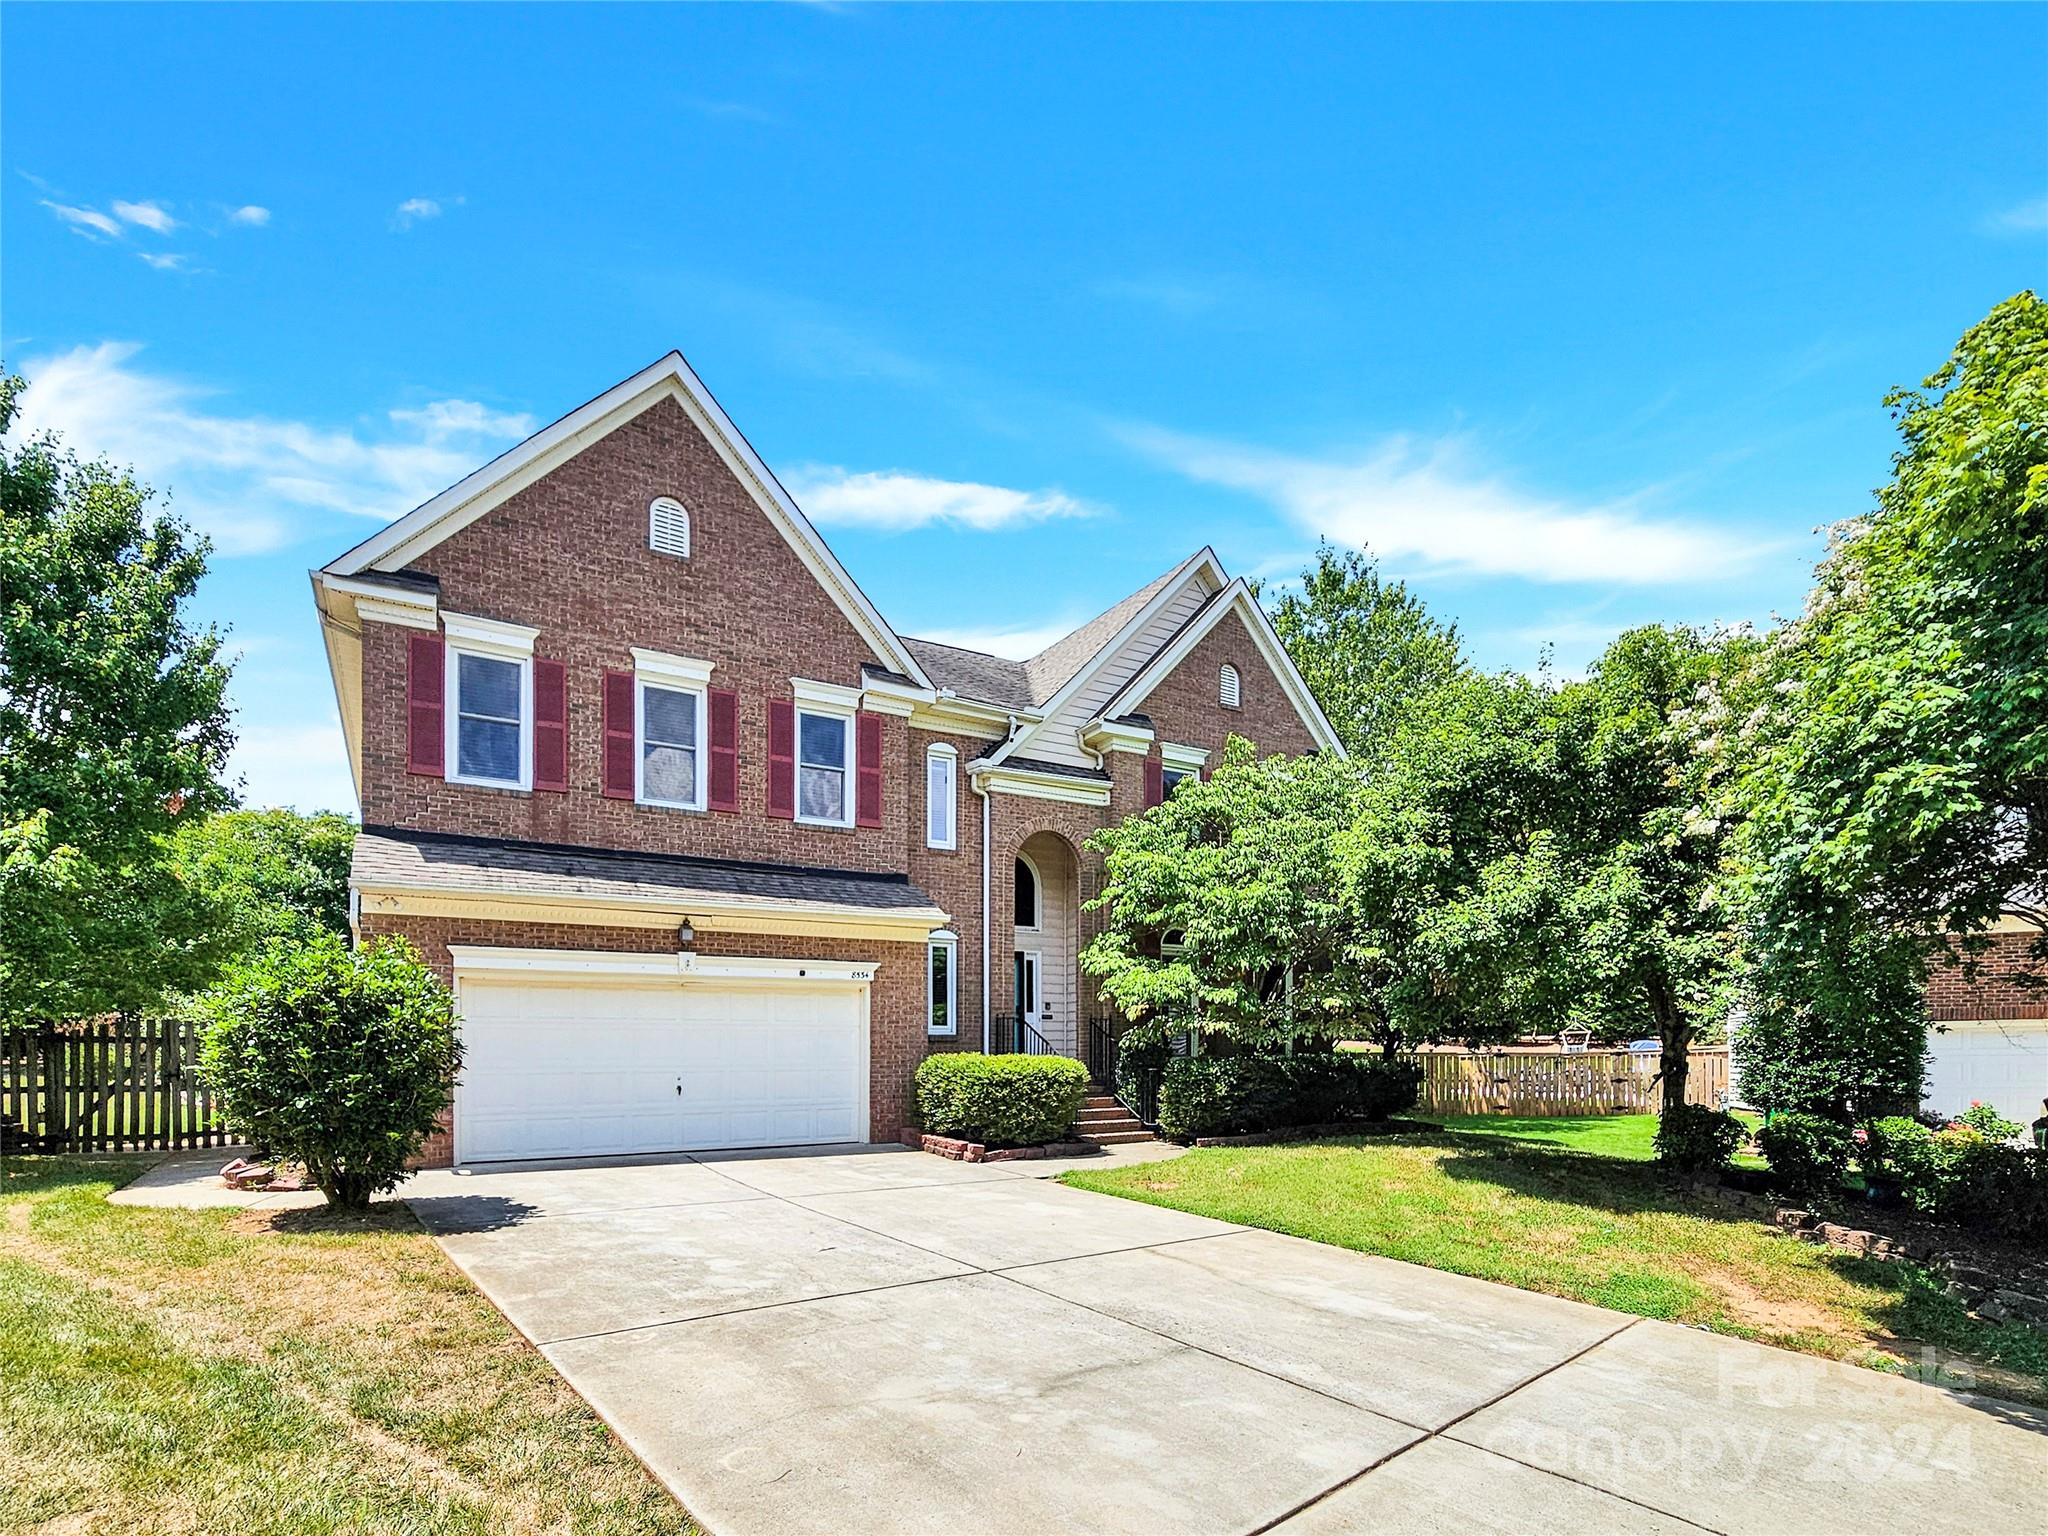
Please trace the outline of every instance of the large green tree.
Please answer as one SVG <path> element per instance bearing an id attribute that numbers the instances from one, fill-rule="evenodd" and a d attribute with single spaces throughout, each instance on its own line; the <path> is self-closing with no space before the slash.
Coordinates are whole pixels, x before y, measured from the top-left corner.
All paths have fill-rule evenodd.
<path id="1" fill-rule="evenodd" d="M 48 436 L 36 436 L 0 455 L 0 1023 L 79 1016 L 150 1006 L 167 990 L 200 983 L 217 958 L 220 942 L 205 898 L 178 878 L 166 855 L 168 834 L 227 802 L 218 780 L 230 743 L 219 635 L 189 623 L 185 610 L 205 567 L 206 543 L 168 513 L 150 511 L 148 491 L 104 463 L 82 463 Z M 14 424 L 21 380 L 0 380 L 0 431 Z"/>
<path id="2" fill-rule="evenodd" d="M 1369 552 L 1337 550 L 1326 542 L 1319 545 L 1314 563 L 1304 571 L 1299 591 L 1285 592 L 1269 610 L 1277 633 L 1351 755 L 1367 763 L 1379 761 L 1399 726 L 1419 701 L 1465 670 L 1462 643 L 1455 626 L 1435 619 L 1402 581 L 1385 579 Z"/>
<path id="3" fill-rule="evenodd" d="M 2037 929 L 2036 952 L 2048 959 L 2048 304 L 2029 291 L 1998 304 L 1918 390 L 1896 390 L 1887 398 L 1901 433 L 1891 476 L 1868 514 L 1837 527 L 1804 613 L 1777 635 L 1760 664 L 1773 705 L 1750 719 L 1736 795 L 1757 1001 L 1745 1047 L 1746 1082 L 1781 1106 L 1864 1113 L 1918 1100 L 1925 1015 L 1919 1003 L 1926 962 L 1952 944 L 1971 951 L 1992 919 L 2016 916 Z"/>
<path id="4" fill-rule="evenodd" d="M 350 935 L 348 908 L 350 866 L 357 828 L 351 820 L 334 812 L 304 815 L 285 809 L 226 810 L 179 827 L 172 840 L 173 863 L 182 880 L 209 896 L 237 951 L 274 937 L 302 941 L 324 931 L 345 939 Z"/>

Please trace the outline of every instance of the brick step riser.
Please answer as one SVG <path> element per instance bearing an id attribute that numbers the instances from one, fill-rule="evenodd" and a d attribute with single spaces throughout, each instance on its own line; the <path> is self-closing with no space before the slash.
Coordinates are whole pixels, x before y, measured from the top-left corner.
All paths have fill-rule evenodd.
<path id="1" fill-rule="evenodd" d="M 1152 1133 L 1140 1129 L 1133 1131 L 1122 1131 L 1106 1133 L 1081 1133 L 1081 1139 L 1095 1144 L 1105 1146 L 1156 1140 Z"/>

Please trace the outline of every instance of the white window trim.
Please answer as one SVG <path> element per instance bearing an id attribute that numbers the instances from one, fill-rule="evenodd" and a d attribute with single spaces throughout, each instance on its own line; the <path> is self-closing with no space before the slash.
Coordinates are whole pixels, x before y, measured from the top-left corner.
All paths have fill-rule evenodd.
<path id="1" fill-rule="evenodd" d="M 801 824 L 825 827 L 848 828 L 855 824 L 858 788 L 856 778 L 855 713 L 853 709 L 805 702 L 803 695 L 799 693 L 794 716 L 793 767 L 793 796 L 795 803 L 795 820 Z M 844 747 L 842 817 L 834 818 L 808 816 L 803 811 L 802 776 L 805 765 L 803 755 L 803 722 L 808 715 L 842 721 Z M 840 690 L 852 693 L 857 701 L 857 690 Z"/>
<path id="2" fill-rule="evenodd" d="M 1210 756 L 1208 749 L 1169 743 L 1161 743 L 1162 767 L 1198 774 L 1207 763 Z"/>
<path id="3" fill-rule="evenodd" d="M 858 710 L 863 702 L 863 690 L 799 677 L 791 677 L 794 698 L 798 706 L 819 713 L 844 712 L 850 714 Z"/>
<path id="4" fill-rule="evenodd" d="M 635 803 L 660 808 L 697 812 L 705 811 L 708 773 L 706 691 L 701 683 L 687 683 L 660 672 L 644 673 L 636 669 L 634 726 Z M 649 686 L 683 694 L 693 699 L 695 712 L 695 746 L 694 798 L 688 802 L 650 797 L 644 786 L 645 744 L 645 696 Z M 636 661 L 642 653 L 635 651 Z"/>
<path id="5" fill-rule="evenodd" d="M 636 676 L 648 679 L 662 686 L 702 689 L 708 685 L 716 665 L 709 661 L 635 647 L 631 652 L 634 659 Z"/>
<path id="6" fill-rule="evenodd" d="M 925 802 L 926 846 L 933 849 L 954 850 L 958 845 L 958 817 L 957 750 L 949 744 L 937 743 L 928 746 L 925 758 Z M 931 836 L 933 800 L 931 790 L 933 764 L 942 761 L 946 768 L 946 835 L 942 840 Z"/>
<path id="7" fill-rule="evenodd" d="M 532 656 L 512 656 L 499 651 L 449 644 L 444 647 L 445 742 L 444 746 L 445 780 L 450 783 L 507 790 L 530 791 L 532 787 L 533 741 Z M 464 774 L 459 770 L 461 710 L 460 691 L 460 661 L 465 654 L 496 661 L 511 661 L 519 667 L 520 719 L 517 778 L 510 780 Z"/>
<path id="8" fill-rule="evenodd" d="M 1037 934 L 1041 932 L 1045 911 L 1045 889 L 1043 875 L 1033 859 L 1020 851 L 1014 856 L 1031 871 L 1034 897 L 1034 921 L 1029 924 L 1013 924 L 1013 931 L 1020 933 Z M 1015 905 L 1014 873 L 1013 875 L 1012 908 L 1014 913 Z"/>
<path id="9" fill-rule="evenodd" d="M 958 1003 L 958 935 L 948 930 L 938 930 L 929 935 L 925 972 L 926 986 L 925 1020 L 928 1037 L 953 1038 L 959 1034 Z M 931 950 L 943 948 L 949 951 L 946 967 L 947 996 L 945 1000 L 948 1027 L 941 1029 L 933 1028 L 931 1024 L 933 998 L 931 974 Z"/>
<path id="10" fill-rule="evenodd" d="M 531 658 L 539 631 L 533 627 L 443 611 L 441 619 L 448 642 L 473 653 L 497 655 L 514 659 Z"/>

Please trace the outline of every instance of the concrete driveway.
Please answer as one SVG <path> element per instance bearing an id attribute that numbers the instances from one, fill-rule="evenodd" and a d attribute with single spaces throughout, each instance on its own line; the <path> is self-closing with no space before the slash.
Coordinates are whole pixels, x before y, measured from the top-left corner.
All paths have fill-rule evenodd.
<path id="1" fill-rule="evenodd" d="M 717 1536 L 757 1533 L 1199 1533 L 1816 1531 L 2037 1532 L 2048 1528 L 2048 1415 L 1712 1335 L 1048 1183 L 1034 1164 L 963 1165 L 908 1151 L 856 1149 L 834 1153 L 706 1156 L 629 1164 L 521 1165 L 418 1175 L 406 1196 L 452 1257 Z"/>

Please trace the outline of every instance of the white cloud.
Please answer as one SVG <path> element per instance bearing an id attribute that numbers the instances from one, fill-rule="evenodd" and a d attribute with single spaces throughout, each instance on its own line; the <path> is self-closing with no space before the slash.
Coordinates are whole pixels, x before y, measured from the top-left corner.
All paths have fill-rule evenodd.
<path id="1" fill-rule="evenodd" d="M 899 471 L 852 473 L 835 466 L 804 466 L 790 476 L 789 490 L 810 517 L 823 524 L 901 531 L 941 522 L 983 531 L 1063 517 L 1086 516 L 1091 508 L 1057 490 L 1023 491 L 978 483 L 951 481 Z"/>
<path id="2" fill-rule="evenodd" d="M 915 637 L 1020 661 L 1030 659 L 1086 621 L 1084 616 L 1068 622 L 1033 626 L 1004 626 L 926 627 L 906 631 Z"/>
<path id="3" fill-rule="evenodd" d="M 387 521 L 428 499 L 531 430 L 531 418 L 456 399 L 390 412 L 379 429 L 330 428 L 298 421 L 209 410 L 207 388 L 135 366 L 136 344 L 110 342 L 23 362 L 28 385 L 12 438 L 52 429 L 84 457 L 102 456 L 135 468 L 139 478 L 174 496 L 174 510 L 213 537 L 224 555 L 260 552 L 330 533 L 312 513 L 332 513 Z"/>
<path id="4" fill-rule="evenodd" d="M 357 804 L 343 736 L 338 723 L 332 720 L 314 725 L 238 725 L 238 741 L 227 762 L 226 781 L 232 785 L 240 778 L 243 804 L 256 808 L 286 806 L 306 813 L 327 810 L 355 813 Z"/>
<path id="5" fill-rule="evenodd" d="M 1548 582 L 1619 582 L 1648 584 L 1690 581 L 1728 574 L 1749 563 L 1755 551 L 1729 535 L 1644 516 L 1627 502 L 1583 504 L 1522 490 L 1479 464 L 1467 439 L 1390 436 L 1356 456 L 1319 459 L 1147 429 L 1129 429 L 1121 434 L 1135 446 L 1192 479 L 1243 491 L 1266 501 L 1303 530 L 1343 545 L 1367 547 L 1386 561 L 1415 561 L 1440 570 L 1483 576 L 1510 576 Z"/>
<path id="6" fill-rule="evenodd" d="M 1096 291 L 1103 297 L 1142 304 L 1183 319 L 1213 309 L 1223 302 L 1229 284 L 1216 280 L 1166 274 L 1153 274 L 1141 277 L 1108 279 L 1096 284 Z"/>
<path id="7" fill-rule="evenodd" d="M 229 211 L 228 218 L 230 223 L 255 227 L 265 227 L 270 221 L 272 213 L 267 208 L 257 205 L 246 205 Z"/>
<path id="8" fill-rule="evenodd" d="M 416 222 L 438 218 L 443 212 L 442 206 L 437 200 L 426 198 L 411 198 L 399 204 L 393 213 L 392 222 L 395 229 L 408 230 Z"/>
<path id="9" fill-rule="evenodd" d="M 139 259 L 157 270 L 182 270 L 189 258 L 183 253 L 165 253 L 137 252 Z"/>
<path id="10" fill-rule="evenodd" d="M 113 213 L 125 223 L 144 228 L 159 234 L 167 234 L 178 227 L 178 221 L 173 218 L 165 206 L 154 200 L 131 202 L 116 199 L 111 205 Z"/>
<path id="11" fill-rule="evenodd" d="M 2048 196 L 2018 204 L 1994 214 L 1987 222 L 1990 229 L 1996 233 L 2032 233 L 2048 230 Z"/>
<path id="12" fill-rule="evenodd" d="M 121 226 L 115 218 L 96 209 L 63 204 L 50 199 L 41 199 L 42 203 L 77 232 L 89 238 L 119 238 L 122 234 Z"/>

